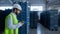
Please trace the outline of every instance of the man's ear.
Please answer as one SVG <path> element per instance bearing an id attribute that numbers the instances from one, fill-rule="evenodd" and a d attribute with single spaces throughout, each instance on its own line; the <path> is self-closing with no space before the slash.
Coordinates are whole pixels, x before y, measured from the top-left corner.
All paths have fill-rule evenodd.
<path id="1" fill-rule="evenodd" d="M 15 13 L 17 10 L 18 9 L 15 9 Z"/>

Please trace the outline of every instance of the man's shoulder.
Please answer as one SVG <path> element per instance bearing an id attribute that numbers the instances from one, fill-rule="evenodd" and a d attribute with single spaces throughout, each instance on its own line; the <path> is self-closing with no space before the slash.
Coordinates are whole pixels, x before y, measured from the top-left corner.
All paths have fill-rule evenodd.
<path id="1" fill-rule="evenodd" d="M 11 13 L 6 16 L 7 17 L 11 17 L 12 16 Z"/>

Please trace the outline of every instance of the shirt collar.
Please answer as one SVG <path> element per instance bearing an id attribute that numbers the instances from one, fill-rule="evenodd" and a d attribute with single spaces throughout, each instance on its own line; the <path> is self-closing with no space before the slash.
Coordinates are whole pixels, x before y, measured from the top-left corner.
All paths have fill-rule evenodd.
<path id="1" fill-rule="evenodd" d="M 16 14 L 12 12 L 13 15 L 16 16 L 18 16 Z"/>

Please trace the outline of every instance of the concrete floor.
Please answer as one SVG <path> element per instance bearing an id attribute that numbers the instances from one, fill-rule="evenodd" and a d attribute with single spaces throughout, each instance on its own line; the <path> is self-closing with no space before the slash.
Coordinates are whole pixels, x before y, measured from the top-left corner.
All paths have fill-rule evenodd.
<path id="1" fill-rule="evenodd" d="M 29 34 L 37 34 L 37 29 L 30 29 L 30 30 Z"/>
<path id="2" fill-rule="evenodd" d="M 60 34 L 60 29 L 59 27 L 58 31 L 51 31 L 48 29 L 42 26 L 42 25 L 38 23 L 37 28 L 37 34 Z"/>
<path id="3" fill-rule="evenodd" d="M 30 29 L 30 30 L 29 34 L 60 34 L 60 29 L 59 27 L 58 31 L 51 31 L 40 24 L 38 22 L 37 27 L 37 29 Z"/>

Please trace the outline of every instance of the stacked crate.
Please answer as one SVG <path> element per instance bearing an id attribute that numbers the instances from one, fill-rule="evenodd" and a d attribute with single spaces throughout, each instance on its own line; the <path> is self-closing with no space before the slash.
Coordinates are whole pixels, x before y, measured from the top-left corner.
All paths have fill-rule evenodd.
<path id="1" fill-rule="evenodd" d="M 58 28 L 58 11 L 56 10 L 52 10 L 48 11 L 50 13 L 47 13 L 51 15 L 49 16 L 50 18 L 50 26 L 49 24 L 51 31 L 52 29 L 57 30 Z"/>
<path id="2" fill-rule="evenodd" d="M 17 14 L 17 18 L 19 21 L 20 23 L 23 19 L 24 23 L 24 25 L 19 28 L 19 34 L 27 34 L 27 2 L 19 2 L 20 6 L 21 4 L 22 10 L 18 16 Z"/>
<path id="3" fill-rule="evenodd" d="M 60 13 L 59 11 L 58 20 L 59 23 L 58 23 L 60 27 Z"/>
<path id="4" fill-rule="evenodd" d="M 50 29 L 51 30 L 57 30 L 58 28 L 58 11 L 56 10 L 48 10 L 50 11 L 46 11 L 42 13 L 41 14 L 41 22 L 45 27 Z"/>
<path id="5" fill-rule="evenodd" d="M 37 28 L 38 18 L 37 11 L 32 11 L 34 12 L 30 12 L 30 28 Z"/>

